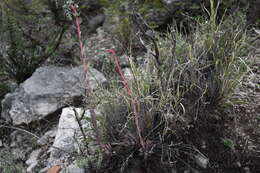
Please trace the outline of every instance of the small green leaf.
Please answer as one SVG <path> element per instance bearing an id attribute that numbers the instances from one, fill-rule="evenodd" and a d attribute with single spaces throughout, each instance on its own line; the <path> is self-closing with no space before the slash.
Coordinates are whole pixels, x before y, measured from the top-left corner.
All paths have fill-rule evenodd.
<path id="1" fill-rule="evenodd" d="M 224 146 L 228 147 L 232 149 L 234 148 L 234 142 L 229 138 L 223 138 L 222 141 L 224 145 Z"/>

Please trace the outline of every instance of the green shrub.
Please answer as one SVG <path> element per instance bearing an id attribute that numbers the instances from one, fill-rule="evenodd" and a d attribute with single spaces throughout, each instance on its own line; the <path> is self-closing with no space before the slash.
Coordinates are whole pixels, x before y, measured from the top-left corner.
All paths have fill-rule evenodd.
<path id="1" fill-rule="evenodd" d="M 50 2 L 47 7 L 42 1 L 25 2 L 21 1 L 7 1 L 9 2 L 2 5 L 2 14 L 1 29 L 1 33 L 0 37 L 4 45 L 1 51 L 0 58 L 2 69 L 1 68 L 2 74 L 6 76 L 10 79 L 13 79 L 20 83 L 27 79 L 35 70 L 39 66 L 56 51 L 61 40 L 62 36 L 65 31 L 65 25 L 57 26 L 63 23 L 57 24 L 57 21 L 51 16 L 55 15 L 55 11 L 52 7 Z M 45 13 L 45 9 L 49 9 L 54 13 Z"/>
<path id="2" fill-rule="evenodd" d="M 3 56 L 1 58 L 2 63 L 5 74 L 19 82 L 21 82 L 28 78 L 40 64 L 40 59 L 36 59 L 32 54 L 34 54 L 34 50 L 36 54 L 37 48 L 35 47 L 27 47 L 26 42 L 23 37 L 21 32 L 16 24 L 15 19 L 10 16 L 7 19 L 6 34 L 8 34 L 9 40 L 9 45 L 8 49 L 6 53 L 7 57 Z"/>
<path id="3" fill-rule="evenodd" d="M 216 112 L 224 109 L 226 105 L 232 102 L 231 97 L 237 87 L 248 69 L 246 61 L 247 53 L 247 37 L 244 16 L 240 15 L 229 16 L 218 24 L 216 22 L 216 7 L 212 6 L 210 13 L 210 20 L 198 23 L 193 33 L 188 36 L 183 35 L 174 28 L 170 28 L 169 32 L 163 36 L 159 36 L 147 47 L 148 51 L 145 58 L 145 64 L 141 65 L 131 62 L 131 69 L 133 73 L 133 79 L 127 83 L 131 90 L 127 90 L 126 82 L 123 82 L 123 88 L 118 82 L 108 90 L 103 90 L 99 93 L 95 95 L 98 103 L 103 107 L 102 113 L 105 118 L 101 120 L 103 129 L 98 129 L 102 132 L 100 136 L 108 148 L 104 149 L 108 155 L 105 155 L 102 163 L 106 170 L 116 170 L 124 172 L 134 167 L 149 172 L 155 172 L 159 170 L 162 172 L 169 172 L 168 168 L 182 164 L 191 167 L 194 162 L 194 157 L 198 156 L 205 157 L 194 146 L 185 144 L 177 137 L 183 134 L 193 124 L 205 123 L 213 117 L 219 116 Z M 141 128 L 141 138 L 145 142 L 142 144 L 137 128 Z M 139 124 L 136 123 L 136 116 L 138 114 Z"/>

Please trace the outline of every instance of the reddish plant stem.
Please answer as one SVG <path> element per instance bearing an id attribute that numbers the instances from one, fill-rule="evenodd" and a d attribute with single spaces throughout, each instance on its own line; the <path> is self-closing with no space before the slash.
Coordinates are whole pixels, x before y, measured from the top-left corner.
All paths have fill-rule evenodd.
<path id="1" fill-rule="evenodd" d="M 73 5 L 71 5 L 70 8 L 72 11 L 74 15 L 75 19 L 75 24 L 77 32 L 78 42 L 79 40 L 80 52 L 80 58 L 82 62 L 85 74 L 85 79 L 86 95 L 88 92 L 88 80 L 87 76 L 88 70 L 88 62 L 85 56 L 84 49 L 84 45 L 81 38 L 81 32 L 79 20 L 78 13 L 76 7 Z"/>
<path id="2" fill-rule="evenodd" d="M 127 91 L 129 96 L 133 95 L 132 94 L 131 90 L 126 79 L 125 79 L 124 75 L 122 71 L 122 69 L 119 62 L 118 57 L 117 57 L 114 49 L 111 49 L 107 50 L 107 51 L 112 54 L 112 57 L 116 67 L 116 71 L 119 75 L 120 79 L 123 83 L 124 87 Z"/>
<path id="3" fill-rule="evenodd" d="M 127 91 L 128 94 L 131 99 L 131 105 L 133 110 L 135 122 L 137 130 L 137 133 L 139 137 L 140 143 L 143 149 L 144 149 L 144 142 L 143 138 L 141 134 L 141 130 L 139 122 L 139 115 L 137 111 L 137 103 L 135 99 L 133 98 L 132 97 L 132 92 L 124 75 L 120 64 L 117 56 L 114 49 L 109 49 L 111 50 L 106 50 L 113 55 L 112 56 L 112 57 L 116 67 L 116 71 L 119 75 L 120 79 L 123 83 L 124 87 Z"/>
<path id="4" fill-rule="evenodd" d="M 85 56 L 84 48 L 84 44 L 83 44 L 81 36 L 81 32 L 78 14 L 76 7 L 73 5 L 71 5 L 70 8 L 72 11 L 74 15 L 75 19 L 75 24 L 77 32 L 78 42 L 79 40 L 80 52 L 80 58 L 82 62 L 85 74 L 85 80 L 86 96 L 88 96 L 90 92 L 90 88 L 88 88 L 88 82 L 89 82 L 87 77 L 88 69 L 88 62 Z M 100 147 L 104 149 L 104 151 L 107 151 L 107 147 L 101 143 L 100 134 L 98 129 L 96 115 L 94 110 L 92 109 L 90 109 L 92 119 L 92 123 L 94 127 L 97 136 L 96 137 L 97 141 L 100 146 Z M 89 151 L 88 154 L 90 155 Z"/>

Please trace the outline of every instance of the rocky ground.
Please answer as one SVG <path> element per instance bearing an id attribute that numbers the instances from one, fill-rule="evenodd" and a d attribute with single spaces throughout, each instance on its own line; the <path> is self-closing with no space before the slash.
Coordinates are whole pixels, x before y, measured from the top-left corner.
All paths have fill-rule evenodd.
<path id="1" fill-rule="evenodd" d="M 45 173 L 52 167 L 58 170 L 62 168 L 62 173 L 82 173 L 87 172 L 85 168 L 87 164 L 84 147 L 85 137 L 81 130 L 82 127 L 88 130 L 88 140 L 92 140 L 91 147 L 95 152 L 97 149 L 97 145 L 93 138 L 92 127 L 86 119 L 90 119 L 90 110 L 83 113 L 81 109 L 75 109 L 75 111 L 70 107 L 72 103 L 84 94 L 84 88 L 78 83 L 82 83 L 82 71 L 77 67 L 73 69 L 65 67 L 54 67 L 50 62 L 46 62 L 46 67 L 42 67 L 37 69 L 33 76 L 27 80 L 14 92 L 8 95 L 4 100 L 3 108 L 7 113 L 3 111 L 0 118 L 0 173 L 22 173 L 26 172 L 31 173 Z M 236 104 L 229 105 L 215 113 L 216 117 L 205 118 L 205 121 L 200 121 L 190 125 L 190 129 L 182 133 L 178 140 L 183 143 L 192 145 L 205 155 L 206 159 L 197 159 L 186 163 L 192 167 L 191 169 L 184 164 L 173 170 L 182 173 L 260 173 L 260 67 L 260 44 L 253 46 L 258 50 L 254 50 L 254 55 L 250 56 L 250 70 L 243 80 L 242 85 L 238 87 L 233 98 Z M 116 47 L 117 48 L 121 66 L 126 69 L 129 65 L 126 54 L 123 54 L 123 47 L 115 41 L 114 37 L 107 33 L 101 28 L 95 32 L 85 36 L 86 55 L 91 58 L 94 70 L 92 74 L 93 89 L 96 89 L 100 83 L 106 83 L 113 72 L 111 64 L 111 55 L 106 50 Z M 91 20 L 94 28 L 100 25 L 104 21 L 104 16 L 97 15 L 95 19 Z M 72 49 L 73 55 L 77 54 L 78 49 Z M 72 47 L 76 44 L 67 42 Z M 97 116 L 99 111 L 95 109 Z M 137 173 L 130 170 L 129 173 Z M 67 45 L 62 45 L 65 49 Z"/>
<path id="2" fill-rule="evenodd" d="M 208 119 L 205 124 L 196 124 L 182 136 L 182 141 L 188 144 L 191 144 L 200 150 L 206 157 L 210 159 L 208 168 L 201 171 L 206 173 L 210 172 L 229 173 L 258 173 L 260 169 L 260 102 L 260 70 L 259 72 L 260 61 L 259 54 L 250 59 L 251 64 L 249 72 L 244 79 L 242 85 L 238 88 L 233 98 L 237 100 L 237 104 L 233 107 L 226 110 L 214 118 Z M 85 171 L 85 170 L 76 166 L 78 157 L 77 149 L 72 146 L 77 145 L 78 140 L 73 140 L 79 128 L 76 121 L 72 128 L 72 122 L 69 117 L 71 113 L 60 116 L 68 118 L 59 118 L 60 111 L 53 113 L 42 120 L 26 126 L 22 125 L 17 127 L 6 125 L 5 132 L 0 141 L 0 158 L 1 162 L 14 168 L 12 170 L 27 170 L 27 172 L 33 172 L 38 171 L 44 173 L 52 165 L 56 165 L 49 162 L 68 166 L 67 170 Z M 102 52 L 94 52 L 99 45 L 105 48 L 111 46 L 107 40 L 96 35 L 90 38 L 90 44 L 96 45 L 94 49 L 87 51 L 94 57 L 101 57 L 108 58 L 106 53 Z M 67 154 L 58 150 L 52 149 L 56 145 L 72 154 Z M 73 129 L 69 131 L 63 131 L 57 130 L 57 123 L 59 129 Z M 59 135 L 63 138 L 58 138 L 58 134 L 66 134 L 67 136 Z M 104 42 L 107 43 L 107 47 L 104 47 Z M 193 172 L 197 170 L 190 170 Z M 6 136 L 8 134 L 11 136 Z"/>

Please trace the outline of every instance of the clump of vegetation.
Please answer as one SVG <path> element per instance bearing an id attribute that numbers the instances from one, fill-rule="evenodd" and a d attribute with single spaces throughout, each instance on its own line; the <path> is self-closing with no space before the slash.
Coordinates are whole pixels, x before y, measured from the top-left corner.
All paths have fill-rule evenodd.
<path id="1" fill-rule="evenodd" d="M 103 159 L 101 162 L 101 171 L 108 172 L 126 172 L 133 170 L 143 172 L 169 172 L 173 168 L 180 170 L 191 169 L 201 169 L 196 162 L 196 158 L 206 158 L 194 145 L 185 142 L 183 139 L 185 133 L 196 124 L 205 124 L 216 117 L 223 118 L 221 112 L 225 106 L 232 103 L 231 97 L 244 75 L 248 69 L 245 56 L 247 55 L 247 45 L 245 21 L 242 15 L 240 19 L 231 15 L 217 25 L 216 18 L 216 14 L 217 8 L 211 0 L 210 20 L 198 23 L 193 33 L 188 36 L 183 35 L 174 28 L 170 28 L 167 34 L 154 38 L 150 38 L 151 44 L 147 45 L 147 52 L 145 62 L 142 66 L 131 61 L 131 69 L 133 76 L 130 81 L 125 78 L 114 51 L 111 51 L 113 60 L 115 62 L 116 70 L 123 85 L 117 84 L 95 95 L 96 98 L 103 109 L 102 113 L 105 119 L 101 120 L 103 129 L 96 129 L 98 138 L 102 143 L 101 148 L 103 155 Z"/>
<path id="2" fill-rule="evenodd" d="M 1 102 L 1 101 L 4 97 L 6 93 L 7 94 L 10 90 L 10 89 L 4 81 L 4 79 L 0 79 L 1 83 L 0 84 L 0 104 Z M 2 109 L 1 107 L 1 104 L 0 105 L 0 113 Z"/>
<path id="3" fill-rule="evenodd" d="M 24 171 L 23 166 L 23 165 L 19 163 L 20 164 L 17 164 L 12 153 L 9 152 L 11 151 L 4 151 L 2 150 L 0 154 L 0 171 L 4 173 L 7 173 L 20 172 Z"/>
<path id="4" fill-rule="evenodd" d="M 62 37 L 66 29 L 66 25 L 62 21 L 58 15 L 56 6 L 50 1 L 46 2 L 38 1 L 29 2 L 19 1 L 10 1 L 3 3 L 2 14 L 1 29 L 1 40 L 5 42 L 5 44 L 2 48 L 0 56 L 2 71 L 1 75 L 4 75 L 11 79 L 13 79 L 20 83 L 27 79 L 35 70 L 38 67 L 57 50 Z M 47 8 L 50 12 L 43 11 Z M 49 27 L 53 29 L 50 31 Z"/>
<path id="5" fill-rule="evenodd" d="M 119 0 L 107 1 L 109 0 L 101 0 L 101 4 L 104 6 L 105 12 L 108 16 L 107 20 L 112 22 L 112 24 L 115 29 L 109 29 L 106 31 L 112 33 L 113 37 L 120 42 L 122 47 L 127 53 L 135 55 L 136 52 L 145 50 L 141 44 L 139 38 L 137 38 L 138 31 L 136 29 L 136 21 L 131 19 L 131 16 L 138 14 L 146 21 L 147 26 L 156 30 L 165 32 L 169 25 L 176 24 L 177 27 L 178 25 L 178 29 L 185 33 L 192 32 L 193 26 L 196 25 L 196 19 L 201 18 L 208 17 L 205 12 L 210 6 L 211 0 L 203 1 L 182 1 L 174 2 L 169 5 L 165 2 L 158 0 L 143 0 L 139 1 Z M 214 5 L 218 7 L 218 12 L 216 15 L 216 19 L 219 23 L 226 14 L 231 14 L 238 11 L 242 11 L 245 12 L 248 8 L 248 2 L 239 2 L 236 0 L 228 0 L 226 1 L 214 1 Z M 116 21 L 112 21 L 114 19 Z"/>

